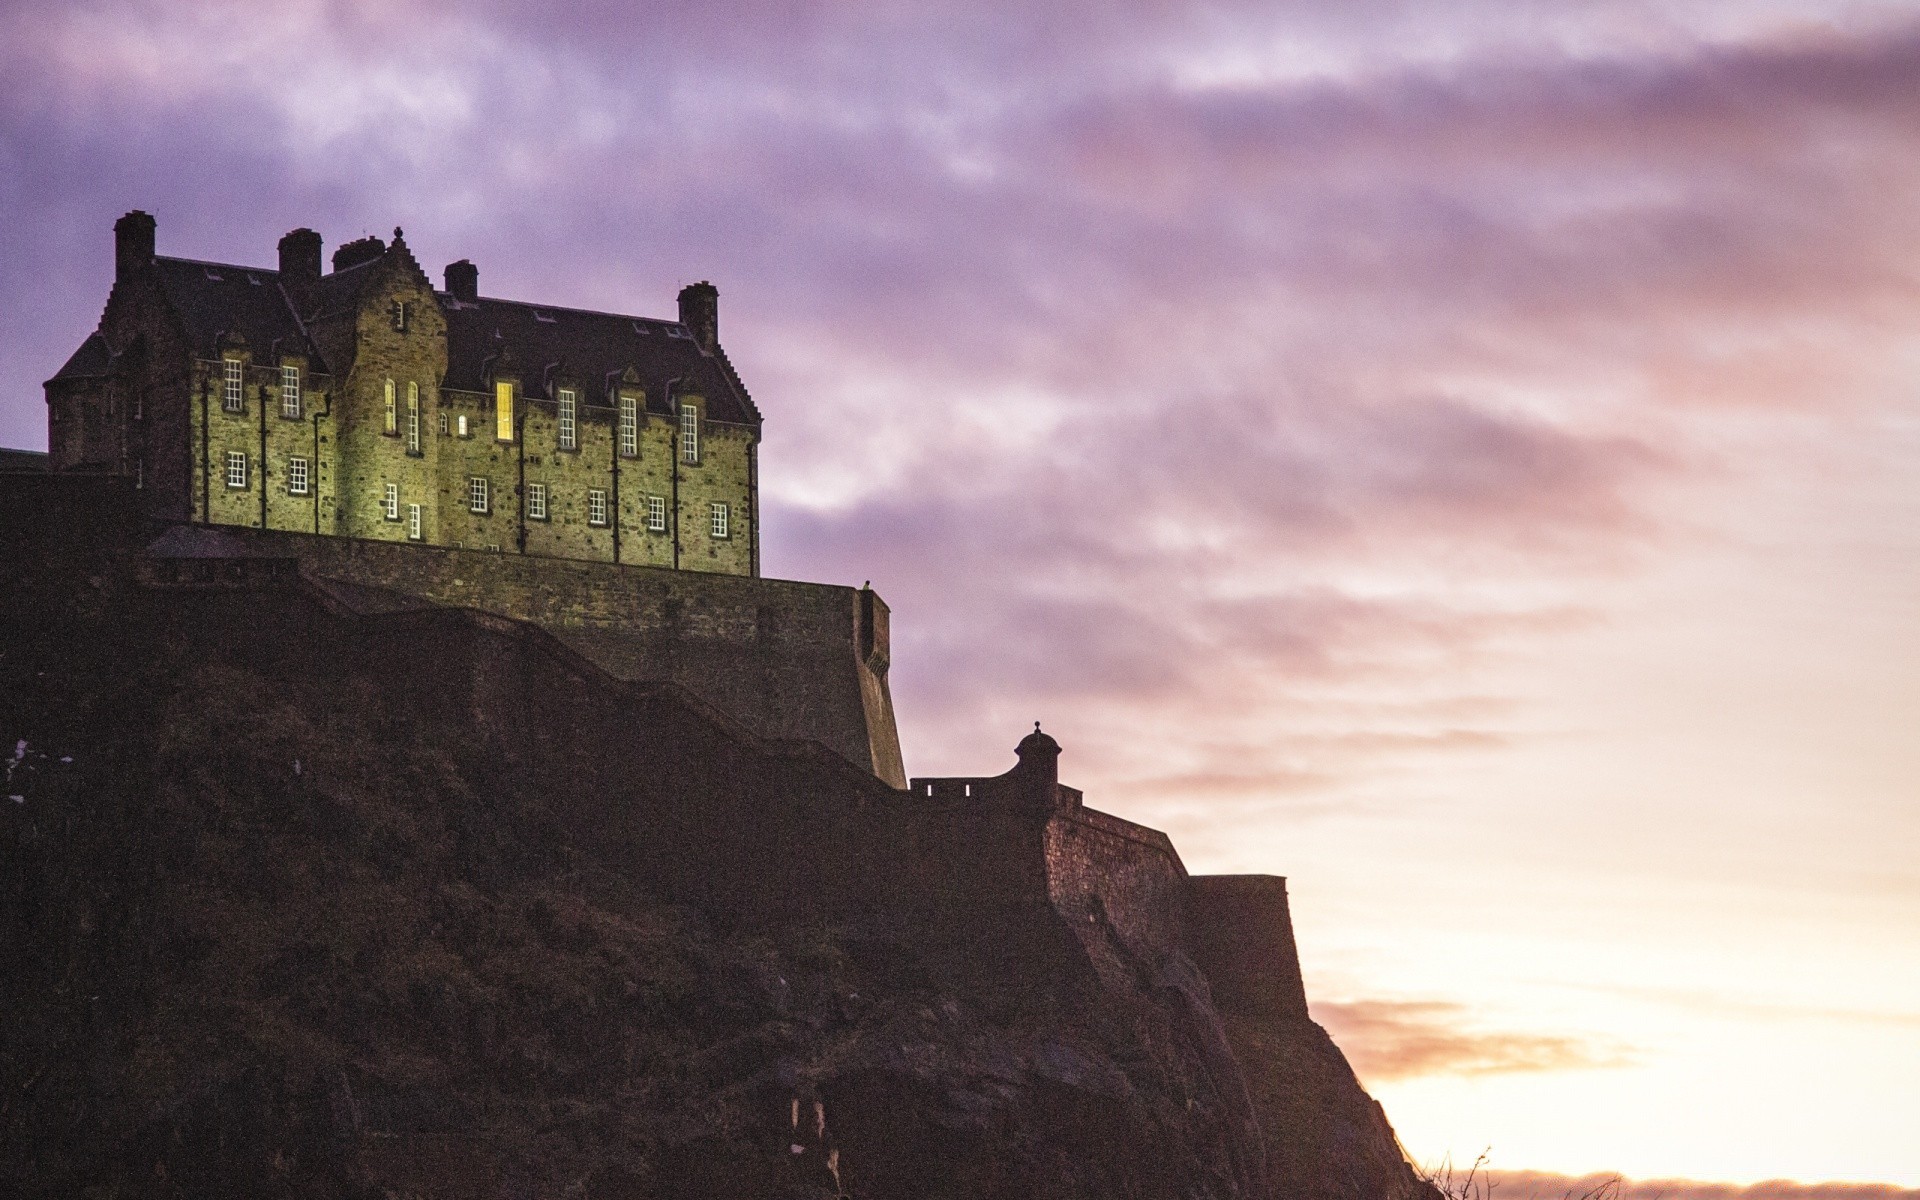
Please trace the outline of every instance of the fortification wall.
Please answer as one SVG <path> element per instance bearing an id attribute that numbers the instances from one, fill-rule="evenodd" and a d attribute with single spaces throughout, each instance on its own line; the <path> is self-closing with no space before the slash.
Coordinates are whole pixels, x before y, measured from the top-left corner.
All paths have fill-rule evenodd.
<path id="1" fill-rule="evenodd" d="M 1115 939 L 1136 960 L 1149 964 L 1184 946 L 1186 938 L 1185 894 L 1188 874 L 1166 835 L 1111 815 L 1075 805 L 1057 812 L 1046 826 L 1044 848 L 1050 901 L 1084 942 L 1091 936 Z"/>
<path id="2" fill-rule="evenodd" d="M 674 682 L 765 738 L 816 740 L 896 788 L 906 783 L 886 674 L 886 606 L 872 593 L 849 587 L 336 537 L 222 530 L 260 548 L 294 555 L 308 578 L 390 590 L 434 602 L 530 620 L 619 680 Z"/>
<path id="3" fill-rule="evenodd" d="M 1189 951 L 1210 982 L 1218 1008 L 1259 1020 L 1307 1020 L 1308 1014 L 1284 877 L 1263 875 L 1194 876 L 1188 881 Z"/>
<path id="4" fill-rule="evenodd" d="M 148 526 L 142 521 L 132 481 L 48 472 L 0 475 L 0 521 L 42 529 L 70 529 L 72 547 L 98 547 L 114 539 L 133 549 L 163 537 L 167 555 L 216 557 L 231 553 L 296 559 L 304 576 L 324 586 L 382 590 L 387 608 L 407 607 L 395 598 L 472 609 L 533 623 L 618 681 L 672 683 L 738 722 L 758 738 L 815 741 L 893 788 L 907 785 L 886 674 L 889 657 L 887 609 L 880 597 L 863 589 L 706 572 L 700 573 L 278 531 L 192 526 Z"/>

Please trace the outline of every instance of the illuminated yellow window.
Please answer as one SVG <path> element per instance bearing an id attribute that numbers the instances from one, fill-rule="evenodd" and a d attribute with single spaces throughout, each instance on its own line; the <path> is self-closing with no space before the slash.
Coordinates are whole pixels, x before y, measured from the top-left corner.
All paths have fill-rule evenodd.
<path id="1" fill-rule="evenodd" d="M 514 404 L 513 383 L 504 381 L 496 383 L 496 436 L 499 441 L 514 441 Z"/>
<path id="2" fill-rule="evenodd" d="M 397 415 L 395 382 L 391 379 L 386 379 L 384 387 L 384 431 L 388 434 L 395 434 L 398 428 Z"/>

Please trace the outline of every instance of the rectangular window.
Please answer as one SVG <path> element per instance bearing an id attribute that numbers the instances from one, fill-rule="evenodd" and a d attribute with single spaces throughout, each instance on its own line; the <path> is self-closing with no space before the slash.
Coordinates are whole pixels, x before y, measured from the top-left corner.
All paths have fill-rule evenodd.
<path id="1" fill-rule="evenodd" d="M 648 496 L 647 501 L 647 530 L 654 532 L 664 532 L 667 527 L 667 515 L 665 498 L 658 496 Z"/>
<path id="2" fill-rule="evenodd" d="M 408 507 L 407 524 L 408 536 L 410 540 L 419 541 L 423 538 L 422 506 L 417 503 L 410 503 Z"/>
<path id="3" fill-rule="evenodd" d="M 307 495 L 309 490 L 309 463 L 305 457 L 291 457 L 288 462 L 288 492 L 293 495 Z"/>
<path id="4" fill-rule="evenodd" d="M 389 435 L 397 433 L 398 426 L 395 382 L 391 379 L 386 379 L 384 385 L 384 432 Z"/>
<path id="5" fill-rule="evenodd" d="M 514 394 L 512 382 L 503 381 L 496 383 L 496 439 L 503 442 L 510 442 L 514 440 Z"/>
<path id="6" fill-rule="evenodd" d="M 407 386 L 407 423 L 406 446 L 407 452 L 411 454 L 421 454 L 421 418 L 419 388 L 417 382 L 409 382 Z"/>
<path id="7" fill-rule="evenodd" d="M 729 528 L 730 508 L 727 503 L 715 502 L 710 505 L 710 526 L 712 536 L 717 539 L 724 539 L 729 537 Z"/>
<path id="8" fill-rule="evenodd" d="M 244 403 L 243 378 L 244 366 L 240 359 L 228 358 L 223 360 L 223 410 L 231 412 L 243 411 Z"/>
<path id="9" fill-rule="evenodd" d="M 547 486 L 542 483 L 529 483 L 527 494 L 527 511 L 529 519 L 542 520 L 548 519 L 547 498 Z"/>
<path id="10" fill-rule="evenodd" d="M 572 389 L 559 389 L 558 394 L 558 430 L 559 448 L 567 450 L 577 449 L 577 395 Z"/>
<path id="11" fill-rule="evenodd" d="M 383 488 L 382 507 L 383 514 L 386 520 L 394 521 L 399 519 L 399 491 L 397 483 L 386 483 Z"/>
<path id="12" fill-rule="evenodd" d="M 489 509 L 489 481 L 483 477 L 471 477 L 469 481 L 469 507 L 471 512 L 478 513 L 487 513 Z"/>
<path id="13" fill-rule="evenodd" d="M 281 396 L 283 417 L 298 419 L 301 415 L 302 402 L 300 372 L 297 366 L 282 366 Z"/>
<path id="14" fill-rule="evenodd" d="M 602 489 L 590 489 L 588 495 L 588 516 L 590 525 L 603 526 L 608 523 L 607 492 Z"/>
<path id="15" fill-rule="evenodd" d="M 690 405 L 683 405 L 681 410 L 680 431 L 681 451 L 684 462 L 698 464 L 700 447 L 700 418 L 698 409 Z"/>
<path id="16" fill-rule="evenodd" d="M 630 458 L 637 456 L 638 450 L 638 402 L 636 397 L 623 394 L 620 398 L 619 419 L 619 452 L 622 456 Z"/>
<path id="17" fill-rule="evenodd" d="M 468 418 L 467 414 L 458 414 L 457 419 L 457 435 L 463 439 L 469 436 L 469 431 Z"/>
<path id="18" fill-rule="evenodd" d="M 235 489 L 245 489 L 248 485 L 248 458 L 244 452 L 230 451 L 226 455 L 226 486 Z"/>

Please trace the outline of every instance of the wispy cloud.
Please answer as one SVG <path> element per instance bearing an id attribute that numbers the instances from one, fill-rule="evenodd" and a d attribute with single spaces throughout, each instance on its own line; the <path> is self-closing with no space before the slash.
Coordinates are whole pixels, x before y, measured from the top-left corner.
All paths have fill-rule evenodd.
<path id="1" fill-rule="evenodd" d="M 1483 1027 L 1465 1006 L 1447 1002 L 1366 1000 L 1343 1002 L 1313 1002 L 1312 1013 L 1341 1046 L 1358 1075 L 1370 1084 L 1434 1075 L 1475 1075 L 1586 1070 L 1630 1065 L 1635 1059 L 1631 1049 L 1600 1037 L 1490 1030 Z"/>

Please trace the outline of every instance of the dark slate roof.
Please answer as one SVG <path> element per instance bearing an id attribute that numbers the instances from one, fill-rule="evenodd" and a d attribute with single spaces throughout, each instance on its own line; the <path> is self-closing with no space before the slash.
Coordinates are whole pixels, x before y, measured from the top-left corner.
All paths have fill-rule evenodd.
<path id="1" fill-rule="evenodd" d="M 282 350 L 295 349 L 307 354 L 313 351 L 280 283 L 278 271 L 157 256 L 154 262 L 157 282 L 180 318 L 197 353 L 210 357 L 216 352 L 215 340 L 222 334 L 243 336 L 256 361 L 263 361 L 277 341 Z"/>
<path id="2" fill-rule="evenodd" d="M 49 382 L 56 380 L 80 378 L 97 378 L 109 374 L 111 366 L 111 352 L 104 338 L 97 331 L 88 337 L 53 377 Z"/>
<path id="3" fill-rule="evenodd" d="M 697 393 L 707 398 L 709 419 L 758 426 L 762 418 L 722 350 L 706 355 L 679 322 L 524 303 L 483 297 L 476 302 L 456 301 L 446 293 L 436 293 L 448 323 L 448 369 L 445 387 L 485 393 L 489 371 L 505 349 L 527 395 L 549 398 L 553 372 L 571 375 L 591 403 L 609 404 L 608 379 L 634 369 L 652 412 L 667 413 L 666 384 L 677 379 L 675 395 Z M 375 259 L 325 275 L 299 292 L 298 310 L 275 270 L 157 256 L 153 263 L 161 290 L 178 314 L 197 353 L 213 358 L 220 335 L 241 335 L 259 361 L 276 345 L 308 354 L 317 372 L 329 369 L 306 330 L 357 307 L 363 286 L 378 278 Z M 110 367 L 110 350 L 98 333 L 90 336 L 55 378 L 105 375 Z M 398 240 L 393 249 L 411 255 Z"/>
<path id="4" fill-rule="evenodd" d="M 649 411 L 666 413 L 666 384 L 676 378 L 675 395 L 698 393 L 706 397 L 710 419 L 757 426 L 762 418 L 722 353 L 704 354 L 683 325 L 676 322 L 486 298 L 462 302 L 441 293 L 440 300 L 448 323 L 449 363 L 445 386 L 468 391 L 486 391 L 488 372 L 504 349 L 526 395 L 549 396 L 550 371 L 572 376 L 592 402 L 610 403 L 607 381 L 632 366 L 646 392 Z"/>

